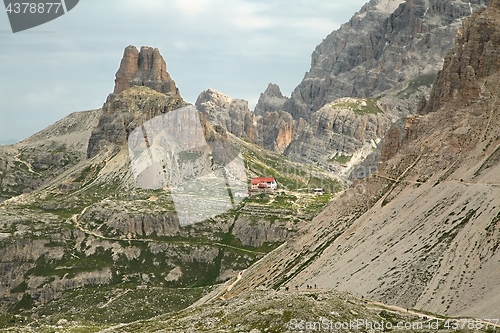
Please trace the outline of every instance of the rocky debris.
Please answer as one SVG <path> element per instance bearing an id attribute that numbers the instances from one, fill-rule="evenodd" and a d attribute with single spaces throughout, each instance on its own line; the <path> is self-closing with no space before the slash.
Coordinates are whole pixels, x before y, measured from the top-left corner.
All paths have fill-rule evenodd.
<path id="1" fill-rule="evenodd" d="M 159 49 L 145 46 L 141 47 L 139 52 L 135 46 L 128 46 L 125 50 L 120 66 L 116 74 L 114 93 L 118 94 L 134 86 L 145 86 L 163 94 L 167 94 L 180 95 L 179 90 L 176 86 L 174 81 L 167 72 L 166 63 L 159 51 Z"/>
<path id="2" fill-rule="evenodd" d="M 395 87 L 404 88 L 408 81 L 420 75 L 437 72 L 440 68 L 444 57 L 453 44 L 453 39 L 463 18 L 471 15 L 471 9 L 476 10 L 485 6 L 486 0 L 466 1 L 438 0 L 393 1 L 371 0 L 345 24 L 325 38 L 312 54 L 311 69 L 293 92 L 291 98 L 284 104 L 283 109 L 291 114 L 295 119 L 303 118 L 309 120 L 315 112 L 328 103 L 345 96 L 365 98 L 375 96 Z M 419 96 L 414 103 L 418 103 Z"/>
<path id="3" fill-rule="evenodd" d="M 264 93 L 261 94 L 257 104 L 256 105 L 254 110 L 254 114 L 263 116 L 267 112 L 276 112 L 283 109 L 283 104 L 289 99 L 282 94 L 279 86 L 275 84 L 270 83 Z"/>
<path id="4" fill-rule="evenodd" d="M 206 332 L 214 333 L 223 332 L 237 332 L 260 333 L 273 331 L 286 333 L 297 332 L 318 331 L 322 330 L 336 332 L 348 331 L 353 332 L 375 332 L 379 330 L 373 327 L 385 327 L 379 331 L 389 327 L 395 327 L 395 324 L 386 325 L 388 317 L 395 322 L 408 324 L 407 331 L 413 333 L 418 332 L 419 322 L 423 321 L 424 314 L 367 300 L 342 291 L 326 290 L 320 284 L 315 287 L 304 285 L 296 286 L 290 285 L 275 290 L 262 288 L 247 290 L 241 294 L 232 298 L 217 298 L 203 306 L 192 306 L 174 316 L 168 314 L 146 321 L 125 325 L 115 328 L 118 333 L 133 331 L 138 333 L 165 330 L 172 332 L 189 332 L 195 322 Z M 232 278 L 232 284 L 238 285 L 238 277 Z M 435 332 L 446 332 L 446 329 L 439 329 L 436 325 Z M 422 327 L 428 326 L 431 321 L 427 321 Z M 241 276 L 246 276 L 244 271 Z M 223 287 L 228 288 L 228 283 Z"/>
<path id="5" fill-rule="evenodd" d="M 177 266 L 169 272 L 165 278 L 165 279 L 167 282 L 178 281 L 182 276 L 182 271 L 181 267 Z"/>
<path id="6" fill-rule="evenodd" d="M 487 9 L 476 14 L 466 21 L 457 40 L 457 45 L 450 52 L 439 78 L 434 84 L 433 92 L 443 91 L 443 104 L 434 104 L 436 96 L 431 96 L 429 105 L 440 105 L 439 109 L 422 116 L 407 117 L 391 128 L 383 142 L 377 173 L 361 181 L 356 181 L 353 186 L 291 239 L 246 271 L 244 276 L 225 297 L 230 297 L 245 290 L 290 285 L 316 284 L 342 290 L 355 290 L 361 295 L 404 307 L 417 308 L 457 317 L 468 316 L 483 318 L 495 316 L 500 300 L 496 296 L 500 291 L 499 283 L 490 283 L 499 275 L 500 245 L 500 200 L 498 194 L 500 117 L 496 97 L 500 91 L 498 61 L 487 65 L 488 57 L 481 57 L 485 47 L 495 60 L 500 46 L 497 42 L 500 29 L 500 3 L 494 0 Z M 464 98 L 458 94 L 449 99 L 450 85 L 464 92 Z M 453 76 L 446 72 L 451 63 L 463 75 Z M 473 47 L 469 44 L 473 39 L 461 36 L 481 36 Z"/>
<path id="7" fill-rule="evenodd" d="M 93 130 L 89 142 L 87 150 L 87 158 L 91 158 L 106 150 L 110 146 L 122 146 L 127 143 L 128 135 L 136 128 L 152 118 L 181 107 L 187 105 L 179 95 L 166 95 L 155 91 L 146 87 L 133 87 L 118 94 L 110 94 L 107 99 L 102 108 L 102 112 L 97 126 Z"/>

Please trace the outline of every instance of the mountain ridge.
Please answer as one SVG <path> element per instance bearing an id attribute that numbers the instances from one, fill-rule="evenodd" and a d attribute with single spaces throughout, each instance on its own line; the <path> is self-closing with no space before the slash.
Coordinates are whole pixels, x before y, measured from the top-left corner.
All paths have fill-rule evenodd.
<path id="1" fill-rule="evenodd" d="M 399 135 L 387 135 L 382 143 L 382 150 L 387 152 L 379 161 L 376 172 L 366 179 L 354 182 L 356 186 L 339 198 L 294 237 L 246 271 L 245 276 L 229 291 L 219 290 L 219 295 L 229 298 L 245 290 L 256 288 L 274 288 L 300 286 L 315 284 L 322 287 L 354 291 L 359 296 L 363 295 L 403 307 L 416 307 L 454 316 L 488 317 L 497 315 L 499 283 L 494 282 L 499 273 L 500 203 L 498 197 L 498 152 L 500 148 L 499 132 L 500 124 L 495 97 L 500 91 L 499 71 L 495 69 L 484 77 L 475 76 L 473 87 L 480 86 L 481 93 L 465 100 L 457 93 L 449 101 L 446 93 L 440 109 L 423 116 L 408 116 Z M 487 9 L 474 15 L 463 23 L 463 32 L 457 36 L 456 45 L 449 52 L 442 71 L 433 88 L 434 92 L 453 85 L 465 89 L 469 88 L 471 68 L 468 62 L 474 49 L 463 44 L 466 40 L 462 36 L 479 36 L 479 42 L 499 52 L 500 44 L 496 34 L 500 31 L 500 13 L 497 2 L 492 2 Z M 460 64 L 466 69 L 460 83 L 450 82 L 449 64 Z M 434 93 L 430 99 L 439 98 Z"/>

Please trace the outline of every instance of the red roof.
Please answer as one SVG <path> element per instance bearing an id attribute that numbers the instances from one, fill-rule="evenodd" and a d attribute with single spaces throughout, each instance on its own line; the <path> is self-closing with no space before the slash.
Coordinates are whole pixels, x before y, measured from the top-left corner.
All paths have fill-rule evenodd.
<path id="1" fill-rule="evenodd" d="M 266 183 L 275 181 L 275 178 L 255 178 L 252 180 L 252 184 L 254 185 L 262 183 Z"/>

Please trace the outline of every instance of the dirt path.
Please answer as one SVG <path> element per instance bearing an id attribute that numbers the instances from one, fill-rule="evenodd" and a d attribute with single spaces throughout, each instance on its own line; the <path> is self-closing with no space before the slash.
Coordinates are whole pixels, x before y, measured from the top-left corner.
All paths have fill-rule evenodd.
<path id="1" fill-rule="evenodd" d="M 20 152 L 13 157 L 15 161 L 19 162 L 23 164 L 27 167 L 29 172 L 37 175 L 42 176 L 40 173 L 34 171 L 30 163 L 27 162 L 20 159 L 19 157 L 21 154 Z"/>
<path id="2" fill-rule="evenodd" d="M 422 317 L 426 317 L 430 320 L 440 319 L 439 318 L 428 314 L 416 311 L 412 309 L 408 309 L 401 307 L 393 305 L 388 305 L 380 302 L 374 301 L 367 301 L 366 306 L 367 304 L 367 308 L 372 309 L 376 309 L 381 307 L 384 308 L 393 310 L 399 313 L 402 313 L 414 315 Z M 370 305 L 376 306 L 374 307 L 370 307 Z"/>
<path id="3" fill-rule="evenodd" d="M 500 328 L 500 322 L 496 319 L 492 319 L 492 321 L 488 321 L 483 319 L 473 318 L 440 318 L 427 313 L 419 312 L 413 309 L 408 309 L 401 307 L 393 305 L 388 305 L 380 302 L 374 301 L 366 301 L 366 308 L 373 310 L 382 308 L 392 310 L 397 313 L 402 314 L 415 315 L 424 318 L 429 321 L 432 320 L 447 321 L 451 327 L 458 325 L 457 329 L 467 328 L 467 324 L 472 323 L 481 323 L 486 328 Z"/>

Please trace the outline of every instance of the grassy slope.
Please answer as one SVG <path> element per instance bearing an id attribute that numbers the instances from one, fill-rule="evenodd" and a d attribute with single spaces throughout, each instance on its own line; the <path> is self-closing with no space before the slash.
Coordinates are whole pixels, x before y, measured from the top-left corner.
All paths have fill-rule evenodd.
<path id="1" fill-rule="evenodd" d="M 249 180 L 254 176 L 272 176 L 277 178 L 281 188 L 277 193 L 256 195 L 245 200 L 235 209 L 203 223 L 187 227 L 175 236 L 137 235 L 136 239 L 128 240 L 124 234 L 108 228 L 98 219 L 82 219 L 80 215 L 83 210 L 99 206 L 111 211 L 126 211 L 131 216 L 150 215 L 157 216 L 175 211 L 170 196 L 164 191 L 128 188 L 117 178 L 101 180 L 104 163 L 91 163 L 85 167 L 79 166 L 69 178 L 45 190 L 36 192 L 3 206 L 0 212 L 4 221 L 16 221 L 16 223 L 0 223 L 0 231 L 11 236 L 0 241 L 0 250 L 15 246 L 20 242 L 42 243 L 47 252 L 38 257 L 27 258 L 24 263 L 29 267 L 24 274 L 24 282 L 13 283 L 10 293 L 20 301 L 9 306 L 0 320 L 0 327 L 40 318 L 47 324 L 55 324 L 61 317 L 84 324 L 90 322 L 88 330 L 92 332 L 95 321 L 97 326 L 148 318 L 158 314 L 178 310 L 187 306 L 203 295 L 209 286 L 217 282 L 222 271 L 232 270 L 236 272 L 246 268 L 281 243 L 266 243 L 256 249 L 242 244 L 232 233 L 231 223 L 241 215 L 252 215 L 257 210 L 262 213 L 254 223 L 272 223 L 292 218 L 296 224 L 306 223 L 325 207 L 336 191 L 342 189 L 343 184 L 321 170 L 291 162 L 283 157 L 260 149 L 254 145 L 238 140 L 247 167 Z M 34 295 L 44 291 L 55 281 L 77 279 L 81 276 L 109 268 L 112 275 L 105 285 L 89 283 L 84 287 L 54 292 L 55 300 L 45 305 L 39 304 L 33 299 Z M 167 273 L 177 266 L 182 267 L 183 275 L 178 281 L 166 281 Z M 308 188 L 323 187 L 330 192 L 320 197 L 307 192 Z M 215 253 L 208 261 L 196 258 L 199 250 L 205 253 Z M 75 224 L 75 215 L 79 221 L 81 230 Z M 129 307 L 122 308 L 123 302 L 130 302 Z M 129 258 L 125 253 L 137 253 Z M 101 308 L 110 300 L 114 302 Z M 141 305 L 147 299 L 148 306 Z M 60 252 L 60 256 L 49 255 Z M 149 201 L 153 196 L 158 200 Z M 4 262 L 9 264 L 17 260 Z"/>

